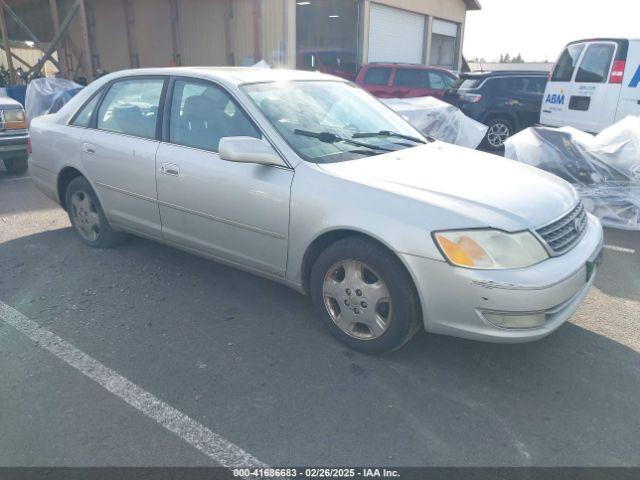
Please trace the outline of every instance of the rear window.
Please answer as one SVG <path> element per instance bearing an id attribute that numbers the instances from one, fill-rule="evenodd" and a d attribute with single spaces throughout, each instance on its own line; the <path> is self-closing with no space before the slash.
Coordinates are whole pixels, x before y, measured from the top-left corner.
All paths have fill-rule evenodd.
<path id="1" fill-rule="evenodd" d="M 394 81 L 394 86 L 417 88 L 430 88 L 429 78 L 426 70 L 414 69 L 403 69 L 401 68 L 396 70 L 396 75 Z"/>
<path id="2" fill-rule="evenodd" d="M 364 78 L 364 83 L 368 85 L 387 85 L 389 81 L 391 74 L 391 68 L 377 67 L 368 68 Z"/>
<path id="3" fill-rule="evenodd" d="M 481 79 L 466 79 L 462 80 L 461 78 L 461 82 L 457 88 L 461 90 L 469 90 L 474 89 L 479 87 L 483 80 Z"/>
<path id="4" fill-rule="evenodd" d="M 593 44 L 588 47 L 579 68 L 576 77 L 576 82 L 589 83 L 604 83 L 607 81 L 616 46 L 612 44 Z"/>
<path id="5" fill-rule="evenodd" d="M 552 75 L 551 82 L 567 82 L 571 81 L 580 56 L 584 48 L 584 44 L 576 44 L 568 47 L 561 55 Z"/>

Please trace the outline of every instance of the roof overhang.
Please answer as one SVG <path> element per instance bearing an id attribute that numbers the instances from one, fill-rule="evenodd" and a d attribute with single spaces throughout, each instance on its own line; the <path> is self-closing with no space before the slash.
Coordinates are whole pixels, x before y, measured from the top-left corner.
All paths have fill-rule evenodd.
<path id="1" fill-rule="evenodd" d="M 467 10 L 481 10 L 481 5 L 479 0 L 464 0 Z"/>

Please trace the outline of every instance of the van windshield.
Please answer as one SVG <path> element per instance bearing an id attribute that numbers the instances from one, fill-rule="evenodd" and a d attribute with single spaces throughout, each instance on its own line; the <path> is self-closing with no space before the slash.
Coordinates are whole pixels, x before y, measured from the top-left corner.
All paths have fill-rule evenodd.
<path id="1" fill-rule="evenodd" d="M 347 83 L 332 81 L 294 81 L 290 82 L 274 82 L 244 85 L 243 89 L 289 145 L 302 158 L 313 163 L 329 163 L 360 158 L 417 146 L 427 141 L 423 135 L 400 116 L 364 91 Z"/>

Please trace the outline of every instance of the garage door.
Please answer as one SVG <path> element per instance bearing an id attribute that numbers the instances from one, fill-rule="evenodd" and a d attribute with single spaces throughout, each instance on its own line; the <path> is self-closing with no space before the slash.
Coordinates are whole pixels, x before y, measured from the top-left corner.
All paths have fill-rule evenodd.
<path id="1" fill-rule="evenodd" d="M 425 30 L 425 16 L 423 15 L 372 3 L 370 9 L 369 46 L 368 62 L 423 63 L 424 36 Z"/>

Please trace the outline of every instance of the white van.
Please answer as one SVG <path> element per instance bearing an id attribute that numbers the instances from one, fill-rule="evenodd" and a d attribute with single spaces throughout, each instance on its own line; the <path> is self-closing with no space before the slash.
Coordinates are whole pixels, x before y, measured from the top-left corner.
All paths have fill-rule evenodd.
<path id="1" fill-rule="evenodd" d="M 571 126 L 587 132 L 596 134 L 629 115 L 640 115 L 640 39 L 603 39 L 578 40 L 569 44 L 561 54 L 550 76 L 550 80 L 547 85 L 541 111 L 541 124 L 556 127 Z"/>

